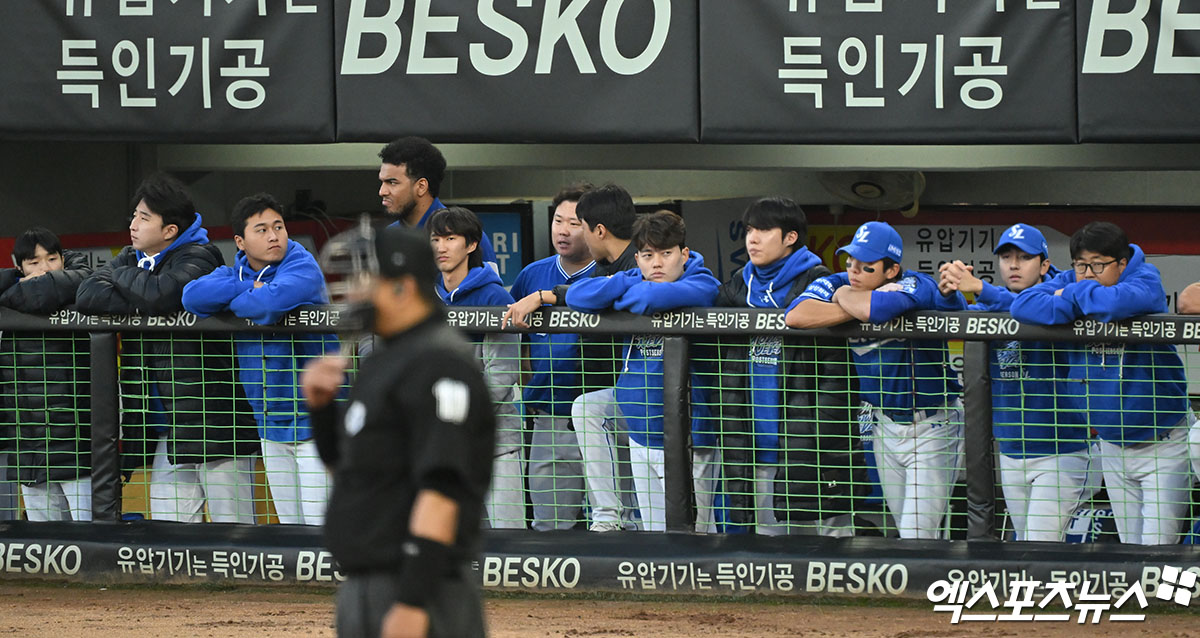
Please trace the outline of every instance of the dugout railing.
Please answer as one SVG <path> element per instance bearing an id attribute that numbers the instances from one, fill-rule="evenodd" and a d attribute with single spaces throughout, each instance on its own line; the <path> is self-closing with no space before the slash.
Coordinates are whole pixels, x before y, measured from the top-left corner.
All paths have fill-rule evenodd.
<path id="1" fill-rule="evenodd" d="M 1021 325 L 1003 313 L 914 313 L 881 325 L 852 323 L 827 329 L 799 331 L 784 327 L 782 311 L 747 309 L 688 309 L 648 317 L 621 313 L 590 315 L 549 307 L 530 316 L 531 332 L 609 335 L 662 334 L 666 518 L 668 531 L 690 532 L 694 521 L 692 482 L 688 480 L 689 386 L 688 364 L 693 342 L 751 334 L 797 336 L 842 340 L 889 338 L 963 342 L 961 371 L 964 405 L 966 537 L 979 540 L 997 539 L 997 491 L 988 344 L 994 341 L 1023 341 L 1200 344 L 1200 318 L 1159 314 L 1113 324 L 1082 319 L 1064 327 Z M 89 316 L 66 310 L 47 318 L 0 310 L 0 332 L 87 333 L 90 353 L 93 520 L 101 524 L 121 520 L 122 470 L 119 457 L 122 397 L 118 370 L 120 334 L 194 336 L 245 331 L 285 333 L 331 333 L 339 330 L 339 307 L 305 307 L 292 312 L 276 326 L 256 326 L 235 317 L 196 318 L 186 312 L 164 317 Z M 677 537 L 667 547 L 641 533 L 634 538 L 650 547 L 641 553 L 654 557 L 656 548 L 681 560 L 688 554 L 716 551 L 743 556 L 763 548 L 776 556 L 806 541 L 775 539 Z M 856 541 L 851 545 L 815 541 L 829 556 L 856 546 L 858 556 L 887 561 L 889 557 L 934 557 L 925 543 L 894 544 L 892 539 L 838 539 Z M 475 335 L 507 331 L 500 323 L 502 308 L 448 308 L 449 323 Z M 488 544 L 504 554 L 548 553 L 547 536 L 528 531 L 493 534 Z M 1137 562 L 1139 556 L 1196 564 L 1193 548 L 1127 549 L 1106 552 L 1106 559 Z M 242 525 L 176 526 L 158 529 L 209 528 L 209 532 L 187 532 L 217 542 L 250 537 Z M 579 535 L 575 546 L 627 547 L 632 539 L 622 534 L 602 535 Z M 303 546 L 319 539 L 316 535 L 275 528 L 282 543 Z M 70 539 L 76 527 L 43 523 L 47 538 Z M 37 538 L 38 526 L 4 527 L 11 538 Z M 632 582 L 625 562 L 613 567 L 617 582 Z M 962 547 L 935 558 L 955 562 L 964 559 Z M 153 527 L 139 527 L 138 535 L 154 537 Z M 269 537 L 259 535 L 257 543 L 270 543 Z M 1089 562 L 1100 558 L 1087 549 Z M 491 584 L 484 565 L 484 584 Z M 508 585 L 502 570 L 501 586 Z"/>

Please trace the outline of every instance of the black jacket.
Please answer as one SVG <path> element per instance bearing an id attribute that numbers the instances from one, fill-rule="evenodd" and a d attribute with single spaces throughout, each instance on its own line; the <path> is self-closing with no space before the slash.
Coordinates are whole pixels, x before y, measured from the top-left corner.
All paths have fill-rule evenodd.
<path id="1" fill-rule="evenodd" d="M 34 485 L 52 481 L 68 481 L 90 474 L 90 353 L 87 333 L 63 331 L 4 331 L 0 340 L 0 405 L 9 434 L 9 450 L 17 452 L 18 479 L 24 484 Z M 0 306 L 28 314 L 48 315 L 73 303 L 77 288 L 91 271 L 86 255 L 63 250 L 64 269 L 20 282 L 20 272 L 12 268 L 0 272 Z"/>
<path id="2" fill-rule="evenodd" d="M 852 512 L 854 498 L 868 491 L 857 429 L 857 388 L 851 354 L 845 340 L 781 336 L 780 356 L 784 381 L 782 389 L 784 400 L 779 440 L 779 465 L 775 485 L 775 507 L 778 520 L 809 521 Z M 751 338 L 721 338 L 721 364 L 719 409 L 723 458 L 731 523 L 754 524 L 752 481 L 754 474 L 753 436 L 755 429 L 750 415 L 749 368 Z M 740 269 L 721 287 L 715 306 L 746 307 L 747 288 Z M 820 264 L 808 270 L 795 281 L 781 305 L 784 309 L 815 280 L 831 273 Z"/>
<path id="3" fill-rule="evenodd" d="M 239 384 L 234 382 L 235 361 L 230 333 L 183 334 L 122 332 L 121 364 L 124 470 L 146 464 L 156 436 L 143 430 L 157 423 L 169 428 L 168 454 L 171 464 L 198 463 L 234 456 L 254 454 L 258 447 L 258 434 L 252 411 Z M 77 294 L 77 308 L 84 313 L 160 315 L 181 312 L 183 285 L 224 265 L 220 251 L 211 244 L 188 243 L 167 252 L 151 272 L 138 266 L 135 251 L 129 246 L 84 281 Z"/>
<path id="4" fill-rule="evenodd" d="M 457 330 L 446 325 L 446 316 L 438 309 L 430 317 L 408 331 L 379 341 L 376 350 L 361 364 L 342 416 L 334 405 L 312 413 L 314 435 L 321 458 L 334 473 L 333 489 L 325 518 L 325 543 L 344 570 L 353 573 L 398 570 L 403 559 L 402 545 L 408 535 L 412 505 L 419 490 L 432 489 L 456 501 L 460 509 L 453 557 L 462 562 L 477 551 L 484 497 L 490 482 L 495 441 L 495 419 L 489 391 L 473 347 Z"/>
<path id="5" fill-rule="evenodd" d="M 582 392 L 588 392 L 615 387 L 617 379 L 624 362 L 624 349 L 625 337 L 617 335 L 582 334 L 580 338 L 581 363 L 580 367 Z M 631 242 L 617 259 L 606 263 L 598 263 L 591 276 L 602 277 L 613 275 L 637 267 L 635 246 Z M 554 287 L 560 304 L 565 305 L 566 291 L 569 285 L 566 284 Z"/>

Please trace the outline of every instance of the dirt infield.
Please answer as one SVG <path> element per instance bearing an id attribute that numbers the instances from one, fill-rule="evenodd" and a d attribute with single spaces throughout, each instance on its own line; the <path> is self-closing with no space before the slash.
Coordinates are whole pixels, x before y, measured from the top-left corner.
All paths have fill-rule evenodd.
<path id="1" fill-rule="evenodd" d="M 486 603 L 492 638 L 604 638 L 627 637 L 664 638 L 747 638 L 773 636 L 814 638 L 855 637 L 902 638 L 1072 636 L 1174 638 L 1200 635 L 1197 614 L 1149 610 L 1147 622 L 1087 624 L 1063 623 L 1006 624 L 986 623 L 951 625 L 947 614 L 936 614 L 920 603 L 880 606 L 846 602 L 612 600 L 492 597 Z M 264 588 L 235 589 L 102 587 L 22 581 L 0 581 L 0 634 L 32 638 L 156 638 L 237 638 L 334 637 L 331 592 Z"/>

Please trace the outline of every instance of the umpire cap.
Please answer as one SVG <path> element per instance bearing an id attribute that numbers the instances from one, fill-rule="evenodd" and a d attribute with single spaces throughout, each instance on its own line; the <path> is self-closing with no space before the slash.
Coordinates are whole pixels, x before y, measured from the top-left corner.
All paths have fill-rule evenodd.
<path id="1" fill-rule="evenodd" d="M 416 279 L 418 286 L 431 289 L 434 285 L 438 273 L 429 238 L 426 233 L 398 225 L 390 225 L 377 232 L 375 240 L 375 249 L 379 267 L 379 273 L 381 277 L 393 278 L 405 275 L 411 275 Z"/>

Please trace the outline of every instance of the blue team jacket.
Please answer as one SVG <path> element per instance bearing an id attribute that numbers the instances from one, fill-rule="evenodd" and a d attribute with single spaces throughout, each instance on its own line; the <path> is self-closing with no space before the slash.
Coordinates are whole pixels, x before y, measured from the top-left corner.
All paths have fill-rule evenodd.
<path id="1" fill-rule="evenodd" d="M 881 410 L 890 418 L 899 423 L 912 423 L 914 410 L 939 409 L 953 402 L 962 389 L 949 367 L 945 342 L 933 340 L 879 339 L 850 339 L 859 380 L 862 400 Z M 904 271 L 896 282 L 901 290 L 884 292 L 872 291 L 870 322 L 883 323 L 912 310 L 962 310 L 966 305 L 959 296 L 942 296 L 931 276 L 914 271 Z M 830 302 L 836 289 L 849 285 L 849 276 L 843 272 L 818 279 L 790 304 L 789 310 L 807 298 Z"/>
<path id="2" fill-rule="evenodd" d="M 784 346 L 782 337 L 761 335 L 751 338 L 748 367 L 748 385 L 755 435 L 754 439 L 755 459 L 760 463 L 773 464 L 778 462 L 779 435 L 784 397 L 781 389 L 786 383 L 782 377 L 781 357 Z M 740 272 L 747 291 L 745 302 L 747 306 L 757 308 L 779 308 L 791 293 L 794 281 L 810 269 L 822 263 L 820 258 L 803 246 L 787 257 L 761 269 L 748 262 Z"/>
<path id="3" fill-rule="evenodd" d="M 532 373 L 529 383 L 523 387 L 523 402 L 527 406 L 552 415 L 569 416 L 573 399 L 580 394 L 579 366 L 580 362 L 579 334 L 527 333 L 526 338 L 529 344 L 529 359 Z M 559 284 L 570 284 L 591 276 L 595 269 L 595 261 L 570 276 L 561 268 L 559 255 L 555 255 L 534 262 L 525 267 L 518 275 L 510 292 L 514 299 L 520 299 L 539 290 L 549 290 Z"/>
<path id="4" fill-rule="evenodd" d="M 236 315 L 262 325 L 274 324 L 287 312 L 301 305 L 328 303 L 323 275 L 314 257 L 300 243 L 290 240 L 283 261 L 255 272 L 249 265 L 244 252 L 237 252 L 234 268 L 223 266 L 185 286 L 182 299 L 185 309 L 202 318 L 220 312 L 231 311 Z M 277 442 L 293 442 L 312 438 L 308 409 L 298 391 L 298 375 L 310 359 L 337 350 L 337 338 L 331 334 L 243 333 L 235 334 L 240 380 L 255 414 L 261 438 Z M 265 286 L 253 288 L 255 281 L 263 281 Z"/>
<path id="5" fill-rule="evenodd" d="M 1164 436 L 1184 417 L 1188 410 L 1185 370 L 1173 344 L 1092 343 L 1077 345 L 1068 351 L 1068 375 L 1082 385 L 1089 423 L 1105 441 L 1118 445 L 1131 445 Z M 1107 322 L 1168 310 L 1158 268 L 1145 261 L 1145 255 L 1138 245 L 1131 244 L 1132 255 L 1117 284 L 1107 287 L 1091 280 L 1077 281 L 1073 270 L 1065 271 L 1050 281 L 1024 291 L 1012 302 L 1011 314 L 1021 322 L 1043 325 L 1065 324 L 1086 316 Z M 1060 289 L 1064 290 L 1060 297 L 1053 294 Z"/>
<path id="6" fill-rule="evenodd" d="M 1087 448 L 1089 431 L 1086 416 L 1086 403 L 1081 400 L 1081 385 L 1069 378 L 1067 360 L 1072 344 L 1045 342 L 1023 342 L 1022 341 L 993 342 L 989 348 L 993 407 L 993 431 L 1001 453 L 1014 458 L 1028 458 L 1075 452 Z M 968 306 L 968 310 L 1003 312 L 1008 311 L 1017 295 L 1004 288 L 983 282 L 983 289 L 977 297 L 978 303 Z M 1043 278 L 1043 282 L 1050 281 L 1061 273 L 1052 267 Z"/>
<path id="7" fill-rule="evenodd" d="M 486 266 L 477 266 L 469 270 L 467 275 L 455 290 L 451 291 L 447 290 L 442 277 L 436 277 L 435 288 L 439 296 L 446 305 L 467 306 L 492 306 L 513 304 L 513 297 L 503 288 L 502 281 L 496 271 Z"/>
<path id="8" fill-rule="evenodd" d="M 646 315 L 680 308 L 711 306 L 717 295 L 719 282 L 704 265 L 701 253 L 691 251 L 682 278 L 673 282 L 644 282 L 640 269 L 635 268 L 607 277 L 596 277 L 575 283 L 568 289 L 566 302 L 574 310 L 595 313 L 610 309 L 627 311 Z M 663 349 L 663 335 L 634 335 L 625 349 L 624 364 L 615 389 L 615 398 L 625 419 L 630 438 L 641 446 L 663 448 L 663 395 L 662 391 Z M 704 365 L 701 361 L 693 364 L 691 394 L 693 445 L 700 447 L 713 446 L 715 439 L 704 389 L 715 385 L 705 377 Z"/>

